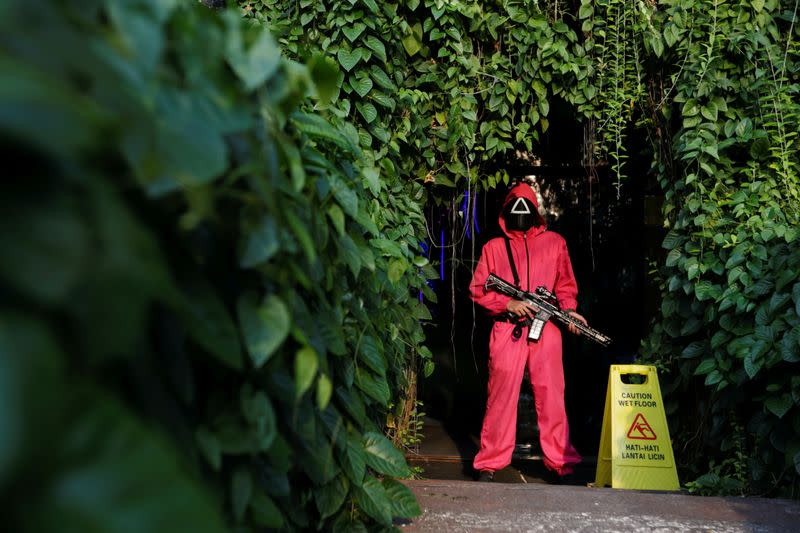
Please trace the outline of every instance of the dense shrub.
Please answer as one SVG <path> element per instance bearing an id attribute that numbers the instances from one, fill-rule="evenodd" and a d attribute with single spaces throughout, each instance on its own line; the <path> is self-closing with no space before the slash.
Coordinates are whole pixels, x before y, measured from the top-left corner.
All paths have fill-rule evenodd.
<path id="1" fill-rule="evenodd" d="M 325 103 L 335 85 L 336 70 L 321 58 L 309 58 L 309 66 L 284 59 L 269 33 L 244 24 L 237 13 L 211 11 L 199 3 L 162 0 L 90 0 L 85 2 L 5 1 L 0 9 L 0 142 L 7 172 L 0 198 L 0 236 L 5 252 L 0 263 L 0 487 L 9 531 L 221 531 L 224 527 L 346 530 L 390 526 L 392 518 L 420 512 L 410 491 L 393 479 L 410 474 L 402 454 L 382 434 L 387 412 L 403 393 L 407 372 L 427 357 L 420 322 L 430 316 L 418 296 L 433 273 L 418 253 L 420 187 L 401 185 L 364 154 L 356 127 L 333 116 L 309 111 L 308 97 Z"/>
<path id="2" fill-rule="evenodd" d="M 739 4 L 686 1 L 669 2 L 654 14 L 653 23 L 663 37 L 663 92 L 655 92 L 656 101 L 661 101 L 663 148 L 654 165 L 665 193 L 665 213 L 669 231 L 662 246 L 669 251 L 660 272 L 664 293 L 660 317 L 643 351 L 668 372 L 677 452 L 692 475 L 705 474 L 690 486 L 695 490 L 800 495 L 800 236 L 800 182 L 797 132 L 800 62 L 796 5 L 773 0 Z"/>

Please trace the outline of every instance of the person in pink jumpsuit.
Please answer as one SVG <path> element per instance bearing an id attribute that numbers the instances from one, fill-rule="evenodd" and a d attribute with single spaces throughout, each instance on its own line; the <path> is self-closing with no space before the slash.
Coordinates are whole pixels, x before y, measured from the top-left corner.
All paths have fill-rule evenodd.
<path id="1" fill-rule="evenodd" d="M 492 273 L 510 282 L 515 278 L 509 259 L 509 245 L 516 269 L 520 289 L 533 292 L 540 285 L 555 293 L 562 308 L 584 323 L 585 319 L 576 312 L 578 290 L 565 241 L 560 235 L 546 229 L 545 221 L 539 213 L 536 195 L 527 183 L 522 182 L 512 187 L 505 200 L 498 222 L 506 237 L 494 238 L 485 244 L 470 284 L 470 297 L 495 317 L 489 344 L 489 372 L 487 405 L 480 438 L 480 449 L 472 462 L 482 481 L 491 481 L 494 473 L 510 464 L 515 444 L 518 398 L 526 364 L 534 393 L 544 465 L 557 476 L 572 474 L 574 464 L 579 464 L 582 458 L 570 442 L 568 422 L 565 409 L 561 332 L 551 321 L 547 322 L 538 342 L 527 341 L 527 326 L 517 339 L 514 334 L 515 324 L 510 321 L 533 316 L 531 308 L 526 304 L 494 291 L 483 289 L 487 276 Z"/>

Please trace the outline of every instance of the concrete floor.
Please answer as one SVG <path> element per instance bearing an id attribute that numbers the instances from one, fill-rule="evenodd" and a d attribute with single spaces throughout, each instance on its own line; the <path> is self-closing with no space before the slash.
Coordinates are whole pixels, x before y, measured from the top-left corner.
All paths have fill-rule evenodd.
<path id="1" fill-rule="evenodd" d="M 440 422 L 428 418 L 425 425 L 425 437 L 418 452 L 408 456 L 409 463 L 422 469 L 421 479 L 404 481 L 417 497 L 424 514 L 420 518 L 396 522 L 401 530 L 411 532 L 578 532 L 593 533 L 628 532 L 643 533 L 648 532 L 783 533 L 800 532 L 800 501 L 757 498 L 722 498 L 693 496 L 683 492 L 639 491 L 586 487 L 594 478 L 596 457 L 586 457 L 576 470 L 577 486 L 547 485 L 544 467 L 535 444 L 529 449 L 518 448 L 511 465 L 497 473 L 493 483 L 477 483 L 470 463 L 479 446 L 476 437 L 447 430 Z"/>
<path id="2" fill-rule="evenodd" d="M 469 481 L 439 480 L 418 480 L 405 482 L 416 495 L 423 512 L 422 517 L 397 523 L 401 530 L 415 533 L 486 532 L 573 532 L 598 533 L 615 532 L 634 533 L 701 532 L 728 533 L 781 533 L 800 532 L 800 502 L 774 499 L 701 497 L 684 494 L 647 491 L 632 491 L 537 484 L 480 483 Z"/>

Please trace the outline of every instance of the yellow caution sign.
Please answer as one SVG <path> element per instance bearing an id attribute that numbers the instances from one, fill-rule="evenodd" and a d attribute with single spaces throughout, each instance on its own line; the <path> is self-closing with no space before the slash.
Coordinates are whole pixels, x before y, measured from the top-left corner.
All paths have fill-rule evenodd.
<path id="1" fill-rule="evenodd" d="M 600 487 L 607 486 L 624 489 L 679 490 L 679 483 L 655 366 L 640 365 L 612 365 L 610 369 L 594 486 Z"/>

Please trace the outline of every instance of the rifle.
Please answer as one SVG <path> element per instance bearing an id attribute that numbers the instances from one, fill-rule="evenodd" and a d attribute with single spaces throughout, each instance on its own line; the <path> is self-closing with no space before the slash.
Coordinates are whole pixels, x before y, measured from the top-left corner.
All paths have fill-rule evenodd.
<path id="1" fill-rule="evenodd" d="M 525 292 L 490 272 L 484 286 L 485 290 L 494 290 L 528 304 L 535 312 L 535 318 L 531 321 L 527 339 L 535 342 L 539 340 L 545 323 L 550 319 L 554 319 L 565 325 L 574 325 L 582 335 L 604 346 L 608 346 L 611 341 L 609 337 L 577 320 L 568 313 L 561 310 L 555 295 L 542 286 L 537 287 L 535 293 Z"/>

